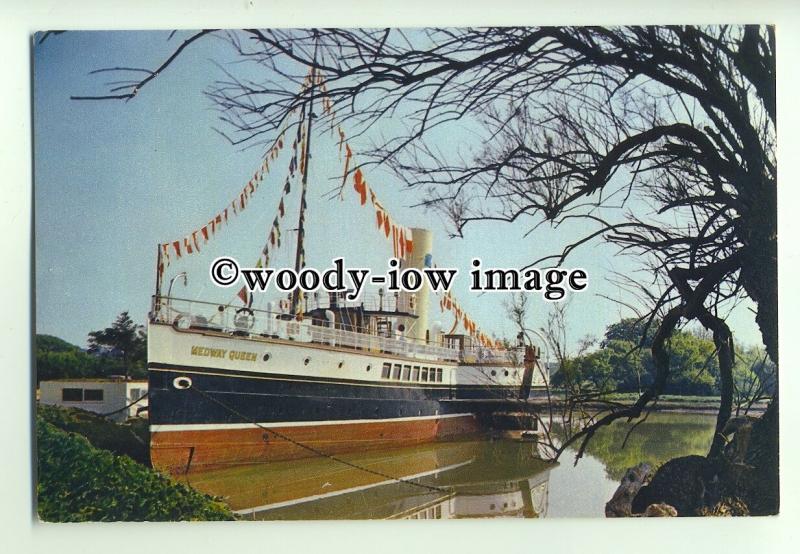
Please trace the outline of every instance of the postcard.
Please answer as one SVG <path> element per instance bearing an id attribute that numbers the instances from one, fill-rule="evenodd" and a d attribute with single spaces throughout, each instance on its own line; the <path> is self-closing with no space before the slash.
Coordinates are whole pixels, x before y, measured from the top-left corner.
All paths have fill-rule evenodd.
<path id="1" fill-rule="evenodd" d="M 594 27 L 290 28 L 110 31 L 42 31 L 32 35 L 34 180 L 36 513 L 42 522 L 554 518 L 753 516 L 779 513 L 776 63 L 776 30 L 771 24 Z"/>

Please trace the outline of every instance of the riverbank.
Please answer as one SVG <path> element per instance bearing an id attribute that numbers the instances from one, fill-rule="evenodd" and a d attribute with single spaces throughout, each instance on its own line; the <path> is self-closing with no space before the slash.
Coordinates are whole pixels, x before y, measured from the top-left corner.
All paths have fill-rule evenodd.
<path id="1" fill-rule="evenodd" d="M 666 413 L 705 414 L 716 414 L 719 409 L 719 397 L 664 395 L 659 398 L 657 402 L 651 404 L 652 411 Z M 592 401 L 582 403 L 582 405 L 591 410 L 601 410 L 608 409 L 610 403 L 630 405 L 638 399 L 639 395 L 635 393 L 612 393 Z M 547 408 L 548 404 L 547 394 L 543 391 L 539 390 L 532 392 L 529 401 L 535 407 Z M 764 413 L 768 405 L 766 401 L 753 404 L 746 413 L 743 406 L 738 415 L 749 415 L 758 416 Z M 564 403 L 564 396 L 562 391 L 555 391 L 550 393 L 554 409 L 559 409 Z M 734 405 L 733 416 L 737 415 Z"/>

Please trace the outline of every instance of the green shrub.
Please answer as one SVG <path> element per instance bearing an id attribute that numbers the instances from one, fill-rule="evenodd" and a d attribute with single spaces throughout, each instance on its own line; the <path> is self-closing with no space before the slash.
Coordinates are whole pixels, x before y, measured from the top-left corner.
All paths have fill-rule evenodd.
<path id="1" fill-rule="evenodd" d="M 149 434 L 146 420 L 133 420 L 129 423 L 117 424 L 94 413 L 75 408 L 66 408 L 39 404 L 37 408 L 37 414 L 45 421 L 64 431 L 77 433 L 86 437 L 93 446 L 104 450 L 108 450 L 117 455 L 125 455 L 146 466 L 150 466 L 149 451 Z"/>
<path id="2" fill-rule="evenodd" d="M 38 513 L 42 520 L 54 522 L 115 521 L 233 520 L 235 516 L 222 502 L 194 490 L 135 462 L 127 456 L 116 456 L 110 452 L 93 447 L 85 437 L 63 431 L 37 416 L 38 476 L 37 489 Z"/>

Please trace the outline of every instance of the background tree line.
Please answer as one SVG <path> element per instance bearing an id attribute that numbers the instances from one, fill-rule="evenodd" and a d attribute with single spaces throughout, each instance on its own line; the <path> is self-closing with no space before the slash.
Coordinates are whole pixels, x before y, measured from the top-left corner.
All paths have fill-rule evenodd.
<path id="1" fill-rule="evenodd" d="M 608 326 L 598 348 L 588 352 L 584 349 L 575 356 L 561 358 L 558 371 L 552 377 L 552 385 L 576 393 L 588 390 L 603 392 L 640 392 L 652 385 L 657 371 L 650 348 L 656 326 L 647 326 L 643 320 L 628 317 Z M 703 330 L 676 330 L 668 341 L 669 363 L 672 370 L 662 394 L 683 395 L 716 396 L 720 394 L 720 375 L 716 349 L 713 340 Z M 746 410 L 754 402 L 765 399 L 775 391 L 775 364 L 770 361 L 763 348 L 751 347 L 738 349 L 734 367 L 734 398 L 737 409 Z"/>
<path id="2" fill-rule="evenodd" d="M 45 380 L 77 378 L 107 378 L 113 375 L 123 375 L 130 378 L 141 379 L 146 377 L 146 335 L 143 326 L 135 324 L 127 312 L 122 312 L 111 326 L 102 330 L 91 332 L 88 337 L 88 349 L 84 351 L 79 347 L 57 337 L 46 335 L 36 335 L 36 383 Z"/>

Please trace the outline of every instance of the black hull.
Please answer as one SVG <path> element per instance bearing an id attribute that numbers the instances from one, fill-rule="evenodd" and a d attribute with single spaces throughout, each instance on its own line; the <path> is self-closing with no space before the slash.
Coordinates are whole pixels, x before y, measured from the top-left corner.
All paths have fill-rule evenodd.
<path id="1" fill-rule="evenodd" d="M 512 387 L 459 386 L 405 383 L 389 384 L 270 374 L 223 371 L 209 367 L 179 367 L 153 363 L 149 370 L 150 425 L 237 424 L 249 422 L 298 422 L 362 420 L 385 420 L 393 418 L 424 417 L 463 413 L 463 403 L 450 400 L 496 400 L 517 398 L 519 390 Z M 189 376 L 192 385 L 184 390 L 174 387 L 174 379 Z"/>

